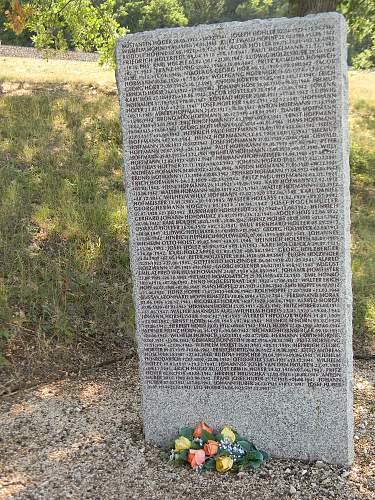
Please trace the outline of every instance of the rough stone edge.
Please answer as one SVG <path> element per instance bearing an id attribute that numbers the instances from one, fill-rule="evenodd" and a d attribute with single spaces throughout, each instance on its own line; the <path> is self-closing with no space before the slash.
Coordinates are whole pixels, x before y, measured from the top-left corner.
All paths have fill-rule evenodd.
<path id="1" fill-rule="evenodd" d="M 118 68 L 121 60 L 121 49 L 129 43 L 136 42 L 145 39 L 178 38 L 182 35 L 196 35 L 222 29 L 244 28 L 248 31 L 255 29 L 260 25 L 272 27 L 277 25 L 290 26 L 309 23 L 314 24 L 324 20 L 338 23 L 339 29 L 336 30 L 336 44 L 339 50 L 337 84 L 337 93 L 338 99 L 336 108 L 340 137 L 338 141 L 338 160 L 339 164 L 338 177 L 339 196 L 342 209 L 339 217 L 340 233 L 343 238 L 343 244 L 340 249 L 340 260 L 341 264 L 340 273 L 341 288 L 340 292 L 341 310 L 344 309 L 342 325 L 342 346 L 343 366 L 346 370 L 345 376 L 347 407 L 348 450 L 346 465 L 351 464 L 354 456 L 353 445 L 353 435 L 352 386 L 353 370 L 351 317 L 352 311 L 352 300 L 350 254 L 350 190 L 348 120 L 348 107 L 346 41 L 347 31 L 345 17 L 336 12 L 330 12 L 298 18 L 281 18 L 240 22 L 232 22 L 209 25 L 200 25 L 193 27 L 168 28 L 132 34 L 118 39 L 115 47 L 116 69 L 116 80 L 119 93 L 120 115 L 123 133 L 124 179 L 128 213 L 130 266 L 133 278 L 133 298 L 135 309 L 135 323 L 139 324 L 138 317 L 140 317 L 137 263 L 137 238 L 134 222 L 133 190 L 129 180 L 131 176 L 131 166 L 129 150 L 129 130 L 125 102 L 121 105 L 122 94 L 121 89 L 122 79 Z M 140 333 L 136 326 L 136 335 L 138 351 L 140 359 L 140 373 L 142 392 L 142 409 L 145 416 L 144 406 L 146 391 L 144 383 L 143 344 Z"/>
<path id="2" fill-rule="evenodd" d="M 115 51 L 117 63 L 120 52 L 119 46 L 125 46 L 129 43 L 146 40 L 169 38 L 179 38 L 180 35 L 187 36 L 194 36 L 213 31 L 221 31 L 227 29 L 245 29 L 248 31 L 257 29 L 258 27 L 269 28 L 277 27 L 278 25 L 287 26 L 299 25 L 302 23 L 315 23 L 325 19 L 330 21 L 341 19 L 341 23 L 346 23 L 344 16 L 337 12 L 324 13 L 308 15 L 304 17 L 293 17 L 289 18 L 285 17 L 265 19 L 254 19 L 246 21 L 235 21 L 212 24 L 200 24 L 196 26 L 188 27 L 162 28 L 148 31 L 133 33 L 117 39 Z"/>
<path id="3" fill-rule="evenodd" d="M 347 407 L 348 451 L 348 464 L 352 464 L 354 457 L 354 443 L 353 439 L 354 429 L 353 400 L 353 361 L 352 338 L 352 283 L 351 254 L 350 250 L 351 244 L 350 198 L 349 131 L 348 121 L 349 115 L 348 88 L 347 45 L 347 25 L 344 17 L 340 15 L 338 35 L 339 68 L 341 73 L 337 77 L 338 89 L 337 93 L 340 100 L 337 104 L 337 125 L 341 135 L 338 141 L 338 155 L 339 167 L 338 171 L 339 201 L 339 207 L 340 235 L 342 243 L 340 250 L 340 297 L 343 339 L 342 354 L 343 358 L 342 365 L 345 370 L 345 379 L 348 409 Z"/>
<path id="4" fill-rule="evenodd" d="M 140 322 L 138 319 L 140 312 L 139 303 L 139 292 L 137 276 L 138 276 L 137 236 L 135 228 L 134 220 L 133 189 L 130 181 L 131 177 L 131 166 L 129 150 L 129 139 L 128 116 L 124 98 L 122 103 L 123 94 L 121 90 L 122 86 L 121 84 L 122 80 L 119 67 L 121 44 L 117 43 L 115 49 L 115 58 L 116 64 L 115 71 L 115 75 L 118 92 L 118 98 L 120 110 L 120 122 L 123 139 L 123 182 L 125 190 L 125 200 L 127 212 L 127 218 L 129 233 L 129 257 L 132 280 L 132 296 L 135 314 L 135 332 L 138 356 L 140 361 L 139 366 L 139 372 L 142 392 L 141 405 L 142 414 L 144 415 L 144 395 L 143 356 L 144 358 L 143 343 L 139 331 L 138 326 Z"/>

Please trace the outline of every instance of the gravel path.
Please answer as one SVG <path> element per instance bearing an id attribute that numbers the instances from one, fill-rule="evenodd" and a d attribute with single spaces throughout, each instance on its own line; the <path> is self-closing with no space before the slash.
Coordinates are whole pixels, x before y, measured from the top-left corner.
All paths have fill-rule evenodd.
<path id="1" fill-rule="evenodd" d="M 211 473 L 198 474 L 186 469 L 176 469 L 163 459 L 159 450 L 143 443 L 140 408 L 140 394 L 137 374 L 138 366 L 135 353 L 125 361 L 98 369 L 76 378 L 67 378 L 56 383 L 44 384 L 2 399 L 0 403 L 0 498 L 37 499 L 202 499 L 278 499 L 282 498 L 307 499 L 375 499 L 375 362 L 365 361 L 356 363 L 355 403 L 356 425 L 356 460 L 351 471 L 317 462 L 312 464 L 288 460 L 271 460 L 257 472 L 221 476 Z"/>
<path id="2" fill-rule="evenodd" d="M 0 56 L 11 57 L 17 57 L 42 59 L 45 58 L 45 53 L 32 47 L 24 47 L 20 46 L 4 45 L 0 44 Z M 51 51 L 47 54 L 49 59 L 73 60 L 82 61 L 98 61 L 99 57 L 97 53 L 92 53 L 76 51 Z"/>

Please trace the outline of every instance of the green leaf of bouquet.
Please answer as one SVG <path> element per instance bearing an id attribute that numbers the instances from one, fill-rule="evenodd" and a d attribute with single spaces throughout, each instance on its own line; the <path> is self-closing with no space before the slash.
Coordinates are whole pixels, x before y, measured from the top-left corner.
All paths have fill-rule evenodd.
<path id="1" fill-rule="evenodd" d="M 263 462 L 263 456 L 261 452 L 259 451 L 251 451 L 246 454 L 246 459 L 250 461 L 256 461 L 261 460 L 259 461 Z"/>
<path id="2" fill-rule="evenodd" d="M 192 449 L 196 450 L 204 448 L 199 444 L 199 442 L 192 441 L 191 445 L 191 449 Z"/>
<path id="3" fill-rule="evenodd" d="M 215 440 L 215 436 L 211 433 L 210 433 L 204 429 L 203 429 L 201 434 L 201 438 L 203 442 L 204 443 L 205 443 L 209 440 Z"/>
<path id="4" fill-rule="evenodd" d="M 249 467 L 255 470 L 259 468 L 262 465 L 263 461 L 261 460 L 255 460 L 257 461 L 253 461 L 249 463 Z"/>
<path id="5" fill-rule="evenodd" d="M 258 451 L 262 454 L 263 458 L 263 461 L 265 461 L 269 459 L 269 457 L 268 453 L 262 450 L 260 450 Z"/>
<path id="6" fill-rule="evenodd" d="M 246 440 L 241 440 L 237 442 L 246 452 L 250 452 L 254 450 L 253 449 L 252 443 Z"/>
<path id="7" fill-rule="evenodd" d="M 224 438 L 224 436 L 220 433 L 218 433 L 214 435 L 214 440 L 218 441 L 222 441 Z"/>
<path id="8" fill-rule="evenodd" d="M 176 455 L 175 461 L 176 465 L 182 466 L 183 465 L 187 462 L 186 461 L 183 457 L 182 458 L 180 453 L 177 457 Z"/>
<path id="9" fill-rule="evenodd" d="M 180 458 L 185 461 L 187 460 L 188 453 L 189 449 L 188 451 L 187 449 L 182 451 L 179 454 L 179 458 Z"/>
<path id="10" fill-rule="evenodd" d="M 241 467 L 241 464 L 235 462 L 232 467 L 231 471 L 236 472 L 240 472 L 243 470 L 239 467 Z"/>
<path id="11" fill-rule="evenodd" d="M 175 447 L 175 440 L 171 441 L 173 440 L 169 441 L 168 445 L 167 449 L 168 447 L 168 450 L 174 449 Z"/>
<path id="12" fill-rule="evenodd" d="M 252 451 L 252 450 L 256 451 L 257 449 L 254 444 L 254 443 L 245 438 L 240 438 L 238 442 L 246 442 L 248 445 L 250 450 Z"/>
<path id="13" fill-rule="evenodd" d="M 229 456 L 229 453 L 225 450 L 219 450 L 215 456 L 218 457 L 225 456 Z"/>
<path id="14" fill-rule="evenodd" d="M 214 458 L 210 458 L 206 460 L 205 465 L 205 469 L 208 470 L 214 470 L 215 468 L 215 460 Z"/>
<path id="15" fill-rule="evenodd" d="M 193 439 L 193 435 L 194 429 L 190 427 L 182 427 L 179 432 L 179 435 L 183 436 L 190 440 L 192 440 Z"/>

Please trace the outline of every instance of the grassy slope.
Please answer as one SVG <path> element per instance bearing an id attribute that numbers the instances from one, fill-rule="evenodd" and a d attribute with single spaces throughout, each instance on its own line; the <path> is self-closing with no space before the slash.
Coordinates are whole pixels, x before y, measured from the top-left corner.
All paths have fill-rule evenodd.
<path id="1" fill-rule="evenodd" d="M 371 350 L 375 351 L 375 72 L 370 73 L 353 73 L 350 78 L 351 138 L 352 208 L 352 256 L 354 307 L 354 315 L 353 319 L 355 346 L 358 351 L 366 347 Z"/>
<path id="2" fill-rule="evenodd" d="M 7 373 L 22 365 L 22 373 L 37 373 L 44 365 L 59 366 L 64 362 L 69 366 L 76 353 L 81 363 L 83 353 L 92 350 L 98 358 L 106 350 L 112 354 L 131 327 L 133 317 L 127 243 L 126 212 L 123 199 L 121 141 L 116 95 L 100 91 L 114 87 L 113 72 L 100 70 L 95 63 L 29 60 L 2 58 L 0 62 L 0 80 L 8 91 L 0 100 L 0 211 L 0 345 L 12 366 L 6 369 Z M 375 201 L 375 74 L 351 74 L 352 171 L 353 269 L 355 300 L 354 326 L 357 349 L 361 349 L 370 334 L 375 338 Z M 12 80 L 27 82 L 23 88 L 11 84 Z M 72 89 L 57 83 L 74 83 Z M 99 90 L 86 86 L 93 83 Z"/>

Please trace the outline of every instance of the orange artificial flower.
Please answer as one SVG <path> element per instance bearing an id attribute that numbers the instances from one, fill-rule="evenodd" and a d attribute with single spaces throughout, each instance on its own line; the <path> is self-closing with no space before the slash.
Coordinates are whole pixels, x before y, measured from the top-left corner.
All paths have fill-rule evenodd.
<path id="1" fill-rule="evenodd" d="M 193 435 L 194 438 L 200 438 L 202 433 L 202 430 L 205 430 L 210 433 L 213 433 L 213 429 L 206 424 L 206 423 L 202 421 L 202 422 L 199 423 L 195 429 Z"/>
<path id="2" fill-rule="evenodd" d="M 204 450 L 206 455 L 210 457 L 214 456 L 217 452 L 219 447 L 219 443 L 216 441 L 212 440 L 208 440 L 204 445 Z"/>
<path id="3" fill-rule="evenodd" d="M 196 468 L 205 463 L 205 452 L 201 449 L 197 450 L 191 449 L 189 452 L 187 459 L 192 468 Z"/>

